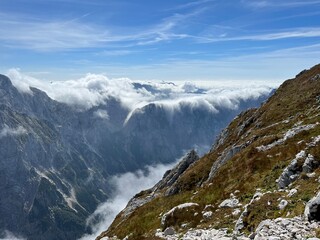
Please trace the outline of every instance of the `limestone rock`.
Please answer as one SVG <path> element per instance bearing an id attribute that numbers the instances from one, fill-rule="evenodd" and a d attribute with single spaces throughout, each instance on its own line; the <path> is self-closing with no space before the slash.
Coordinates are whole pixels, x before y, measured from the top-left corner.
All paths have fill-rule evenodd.
<path id="1" fill-rule="evenodd" d="M 301 171 L 298 164 L 298 160 L 299 160 L 305 157 L 306 154 L 305 151 L 300 151 L 296 156 L 284 170 L 280 176 L 277 181 L 278 185 L 279 188 L 282 189 L 286 187 L 292 182 L 297 179 Z"/>
<path id="2" fill-rule="evenodd" d="M 303 172 L 308 173 L 310 173 L 319 166 L 319 162 L 315 159 L 313 155 L 309 154 L 308 154 L 307 158 L 306 158 L 304 163 L 302 167 L 303 171 Z"/>
<path id="3" fill-rule="evenodd" d="M 164 236 L 173 235 L 175 234 L 175 229 L 172 227 L 167 227 L 164 231 L 164 233 L 163 231 Z"/>
<path id="4" fill-rule="evenodd" d="M 306 205 L 304 213 L 306 219 L 310 221 L 312 220 L 316 220 L 319 221 L 320 219 L 320 191 L 316 196 L 311 199 Z"/>
<path id="5" fill-rule="evenodd" d="M 220 157 L 217 158 L 217 159 L 212 166 L 208 177 L 207 182 L 211 180 L 213 178 L 220 168 L 222 166 L 236 154 L 240 152 L 245 146 L 246 145 L 237 145 L 226 149 L 227 150 L 224 150 Z"/>
<path id="6" fill-rule="evenodd" d="M 283 199 L 284 200 L 281 200 L 278 206 L 279 209 L 282 210 L 288 205 L 288 201 L 287 201 Z"/>
<path id="7" fill-rule="evenodd" d="M 160 190 L 165 188 L 168 187 L 168 188 L 165 194 L 167 196 L 173 195 L 179 192 L 179 187 L 175 184 L 181 175 L 194 163 L 198 160 L 199 160 L 199 157 L 195 150 L 191 150 L 172 170 L 168 170 L 163 177 L 163 179 L 156 184 L 153 188 L 153 191 Z"/>
<path id="8" fill-rule="evenodd" d="M 176 220 L 183 212 L 184 216 L 188 215 L 192 218 L 197 211 L 199 211 L 199 205 L 196 203 L 183 203 L 185 204 L 181 204 L 173 208 L 164 214 L 163 215 L 161 219 L 161 225 L 163 229 L 164 229 L 177 223 Z"/>

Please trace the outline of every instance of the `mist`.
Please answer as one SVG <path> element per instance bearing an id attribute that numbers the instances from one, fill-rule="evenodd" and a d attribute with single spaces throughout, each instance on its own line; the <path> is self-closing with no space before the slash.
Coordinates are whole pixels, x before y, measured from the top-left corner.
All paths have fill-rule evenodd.
<path id="1" fill-rule="evenodd" d="M 26 238 L 24 238 L 13 233 L 9 231 L 5 230 L 2 235 L 0 235 L 3 238 L 0 238 L 0 240 L 26 240 Z"/>
<path id="2" fill-rule="evenodd" d="M 108 228 L 118 213 L 123 210 L 126 206 L 128 202 L 134 195 L 143 190 L 150 188 L 156 184 L 162 178 L 164 173 L 168 170 L 172 168 L 176 163 L 166 165 L 160 164 L 153 166 L 147 166 L 144 170 L 140 170 L 135 172 L 130 172 L 112 177 L 110 181 L 111 186 L 115 189 L 112 197 L 102 204 L 98 206 L 96 210 L 87 220 L 87 224 L 92 230 L 92 234 L 87 234 L 81 237 L 79 240 L 91 240 L 96 238 L 100 234 Z"/>

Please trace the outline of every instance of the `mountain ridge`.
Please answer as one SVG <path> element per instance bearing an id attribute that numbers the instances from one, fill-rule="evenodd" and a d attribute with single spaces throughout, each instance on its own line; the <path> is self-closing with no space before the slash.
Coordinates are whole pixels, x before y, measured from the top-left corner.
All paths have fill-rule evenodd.
<path id="1" fill-rule="evenodd" d="M 153 193 L 157 196 L 132 212 L 130 216 L 123 217 L 121 211 L 108 230 L 100 235 L 97 239 L 115 236 L 128 239 L 192 239 L 198 237 L 205 240 L 210 235 L 209 239 L 219 239 L 223 237 L 227 239 L 264 239 L 263 237 L 283 237 L 280 239 L 304 239 L 308 236 L 319 236 L 318 209 L 318 186 L 317 182 L 320 178 L 319 162 L 320 158 L 319 138 L 320 134 L 320 103 L 319 99 L 320 93 L 319 81 L 320 77 L 320 64 L 301 72 L 295 78 L 285 81 L 265 103 L 259 108 L 246 111 L 237 116 L 222 133 L 208 153 L 180 175 L 176 182 L 179 189 L 173 196 L 165 196 L 166 189 Z M 292 179 L 291 184 L 283 190 L 280 184 L 282 174 Z M 148 196 L 149 190 L 138 195 L 140 199 Z M 290 228 L 296 228 L 299 235 L 292 235 Z M 281 228 L 280 223 L 287 224 L 288 228 Z M 263 230 L 266 225 L 270 226 L 271 231 Z M 313 215 L 308 214 L 313 206 Z M 305 220 L 315 221 L 313 225 Z M 190 231 L 192 227 L 195 232 Z"/>

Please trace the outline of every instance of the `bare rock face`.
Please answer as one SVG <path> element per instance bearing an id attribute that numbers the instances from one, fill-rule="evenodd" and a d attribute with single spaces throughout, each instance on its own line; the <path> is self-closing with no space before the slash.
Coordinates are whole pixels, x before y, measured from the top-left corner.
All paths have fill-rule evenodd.
<path id="1" fill-rule="evenodd" d="M 167 171 L 164 175 L 162 180 L 158 183 L 157 183 L 153 189 L 155 190 L 159 189 L 159 190 L 163 189 L 167 187 L 172 187 L 180 176 L 195 162 L 199 159 L 199 157 L 195 150 L 191 150 L 173 169 Z M 169 190 L 167 195 L 171 195 L 174 194 L 174 190 L 171 188 L 169 188 L 173 190 Z"/>
<path id="2" fill-rule="evenodd" d="M 176 194 L 180 191 L 179 187 L 176 183 L 180 176 L 194 163 L 198 160 L 199 160 L 199 157 L 195 150 L 191 150 L 172 170 L 168 170 L 164 175 L 163 179 L 157 184 L 155 186 L 153 189 L 154 191 L 159 190 L 166 188 L 168 188 L 165 193 L 165 196 L 168 196 Z"/>
<path id="3" fill-rule="evenodd" d="M 297 179 L 299 175 L 301 172 L 301 170 L 298 164 L 298 160 L 305 158 L 305 151 L 302 151 L 295 156 L 297 157 L 293 159 L 287 167 L 286 167 L 281 175 L 278 180 L 278 186 L 279 188 L 283 188 L 287 187 L 290 183 Z"/>
<path id="4" fill-rule="evenodd" d="M 319 168 L 319 161 L 316 159 L 315 159 L 313 155 L 309 154 L 308 155 L 302 167 L 303 171 L 303 172 L 308 173 L 314 172 L 312 171 L 317 168 L 318 166 Z"/>
<path id="5" fill-rule="evenodd" d="M 277 180 L 278 186 L 281 190 L 282 189 L 288 186 L 288 185 L 296 180 L 302 172 L 308 174 L 312 173 L 315 169 L 319 167 L 319 161 L 310 154 L 309 153 L 306 157 L 306 152 L 302 149 L 290 163 L 283 171 L 279 178 Z M 299 162 L 303 161 L 303 164 L 299 163 Z"/>
<path id="6" fill-rule="evenodd" d="M 211 168 L 211 170 L 208 178 L 207 181 L 208 182 L 212 179 L 221 167 L 222 166 L 236 154 L 240 152 L 245 146 L 246 145 L 236 145 L 238 146 L 233 146 L 229 148 L 226 149 L 222 154 L 214 163 Z"/>

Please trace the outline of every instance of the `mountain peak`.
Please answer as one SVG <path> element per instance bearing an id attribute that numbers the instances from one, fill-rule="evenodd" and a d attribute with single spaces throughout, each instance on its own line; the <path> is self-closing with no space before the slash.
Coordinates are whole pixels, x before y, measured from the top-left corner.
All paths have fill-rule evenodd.
<path id="1" fill-rule="evenodd" d="M 1 74 L 0 75 L 0 89 L 8 90 L 9 88 L 13 87 L 11 80 L 6 76 Z"/>

